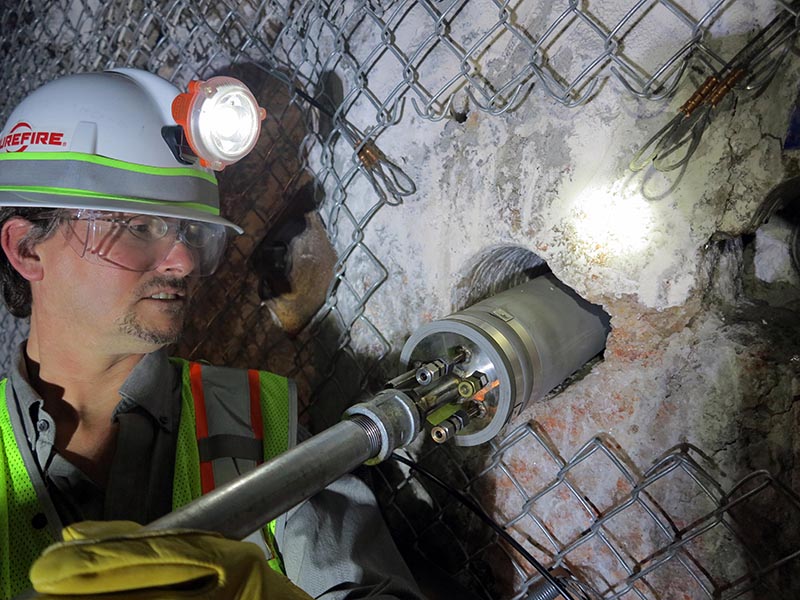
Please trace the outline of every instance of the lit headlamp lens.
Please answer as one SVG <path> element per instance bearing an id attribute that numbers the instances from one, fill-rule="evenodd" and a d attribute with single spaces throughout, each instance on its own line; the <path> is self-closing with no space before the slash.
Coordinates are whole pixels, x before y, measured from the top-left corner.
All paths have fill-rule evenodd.
<path id="1" fill-rule="evenodd" d="M 195 154 L 199 157 L 201 165 L 219 170 L 238 161 L 252 150 L 260 133 L 261 123 L 267 112 L 258 105 L 253 95 L 243 83 L 231 77 L 215 77 L 205 81 L 192 81 L 189 85 L 189 92 L 176 97 L 172 105 L 172 113 L 177 123 L 183 127 L 188 142 Z"/>

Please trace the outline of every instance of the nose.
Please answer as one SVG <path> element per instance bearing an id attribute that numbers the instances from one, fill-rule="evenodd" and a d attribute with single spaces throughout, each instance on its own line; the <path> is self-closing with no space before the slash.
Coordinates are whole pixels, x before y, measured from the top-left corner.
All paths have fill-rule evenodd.
<path id="1" fill-rule="evenodd" d="M 180 240 L 176 240 L 163 262 L 155 269 L 159 272 L 165 274 L 185 276 L 193 272 L 197 266 L 195 257 L 192 251 Z"/>

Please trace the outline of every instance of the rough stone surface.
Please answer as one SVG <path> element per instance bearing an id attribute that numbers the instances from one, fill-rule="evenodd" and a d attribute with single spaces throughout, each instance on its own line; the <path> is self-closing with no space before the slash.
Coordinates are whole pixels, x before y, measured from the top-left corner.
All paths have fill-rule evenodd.
<path id="1" fill-rule="evenodd" d="M 755 274 L 758 279 L 766 283 L 784 282 L 794 286 L 800 285 L 800 279 L 791 258 L 790 246 L 793 227 L 792 223 L 775 216 L 756 231 L 756 253 L 754 259 Z"/>
<path id="2" fill-rule="evenodd" d="M 636 149 L 668 120 L 704 77 L 690 72 L 672 100 L 649 103 L 632 99 L 615 80 L 607 80 L 583 108 L 569 109 L 555 103 L 536 86 L 519 108 L 498 116 L 479 111 L 462 97 L 456 104 L 466 119 L 431 122 L 406 109 L 400 123 L 379 137 L 377 144 L 415 180 L 419 191 L 401 206 L 382 209 L 365 231 L 365 244 L 378 252 L 390 276 L 367 306 L 366 314 L 397 348 L 419 325 L 463 307 L 460 286 L 486 253 L 506 247 L 528 249 L 546 262 L 556 276 L 612 315 L 612 330 L 603 359 L 555 396 L 529 407 L 508 429 L 530 421 L 538 422 L 564 457 L 570 457 L 598 433 L 613 441 L 642 472 L 664 451 L 689 443 L 706 457 L 725 489 L 755 469 L 766 469 L 797 490 L 798 486 L 800 349 L 793 291 L 798 277 L 788 266 L 787 234 L 776 235 L 774 223 L 757 233 L 755 249 L 749 238 L 756 230 L 756 212 L 771 189 L 796 171 L 796 159 L 780 150 L 796 89 L 798 65 L 793 59 L 757 99 L 740 95 L 721 104 L 687 167 L 671 173 L 626 168 Z M 745 32 L 768 21 L 770 6 L 744 1 L 719 18 L 715 26 L 719 48 L 730 55 L 743 43 Z M 480 494 L 502 521 L 520 513 L 522 501 L 511 480 L 497 480 Z M 562 542 L 572 539 L 591 523 L 563 497 L 541 515 L 559 529 Z M 594 581 L 611 585 L 625 576 L 596 549 L 574 565 Z M 622 496 L 615 477 L 600 469 L 588 480 L 600 505 Z M 665 18 L 643 26 L 638 49 L 666 53 L 655 41 L 675 24 Z M 536 488 L 534 455 L 521 453 L 511 460 L 510 473 Z M 664 576 L 665 597 L 700 598 L 704 592 L 688 583 L 676 583 Z M 568 71 L 570 60 L 592 50 L 579 44 L 553 52 L 554 63 Z M 704 560 L 716 564 L 724 554 L 710 542 L 697 543 Z M 672 508 L 689 510 L 693 493 L 675 489 Z M 516 56 L 513 41 L 491 67 L 502 71 Z M 541 4 L 527 14 L 527 2 L 520 19 L 548 18 Z M 622 10 L 628 3 L 611 1 L 603 10 Z M 492 571 L 503 580 L 501 561 L 495 561 Z M 657 547 L 641 543 L 642 558 Z"/>

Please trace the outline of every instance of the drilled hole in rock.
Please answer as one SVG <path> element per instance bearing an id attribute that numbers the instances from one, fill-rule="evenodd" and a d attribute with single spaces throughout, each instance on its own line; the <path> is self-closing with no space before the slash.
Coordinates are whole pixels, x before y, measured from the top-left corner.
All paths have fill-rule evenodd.
<path id="1" fill-rule="evenodd" d="M 774 206 L 771 212 L 754 232 L 728 242 L 723 252 L 741 252 L 741 273 L 743 294 L 748 300 L 772 307 L 793 310 L 800 310 L 800 199 L 795 198 Z"/>
<path id="2" fill-rule="evenodd" d="M 472 266 L 468 268 L 464 277 L 457 283 L 452 296 L 452 310 L 461 310 L 482 300 L 519 285 L 545 274 L 550 273 L 550 269 L 541 257 L 525 248 L 514 246 L 506 246 L 488 250 L 478 255 L 474 260 Z"/>
<path id="3" fill-rule="evenodd" d="M 469 114 L 468 111 L 463 111 L 452 110 L 451 115 L 454 121 L 458 123 L 462 123 L 466 122 Z"/>
<path id="4" fill-rule="evenodd" d="M 556 278 L 543 258 L 526 248 L 518 246 L 503 246 L 486 250 L 478 255 L 466 270 L 465 274 L 455 287 L 451 299 L 453 311 L 462 310 L 488 298 L 537 278 L 547 275 L 552 278 L 554 284 L 573 295 L 601 317 L 610 333 L 610 326 L 608 316 L 599 306 L 591 305 L 571 288 Z M 603 352 L 601 351 L 550 391 L 547 396 L 555 395 L 590 372 L 594 365 L 601 361 Z"/>

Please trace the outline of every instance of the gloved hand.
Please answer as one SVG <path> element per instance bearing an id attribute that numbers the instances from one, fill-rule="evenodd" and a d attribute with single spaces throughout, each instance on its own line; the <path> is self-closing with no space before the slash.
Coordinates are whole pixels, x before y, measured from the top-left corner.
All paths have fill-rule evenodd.
<path id="1" fill-rule="evenodd" d="M 125 521 L 96 522 L 85 521 L 63 529 L 64 541 L 49 546 L 31 567 L 30 578 L 40 598 L 56 599 L 65 595 L 90 596 L 94 599 L 121 596 L 137 600 L 195 598 L 289 600 L 311 600 L 309 596 L 285 577 L 270 568 L 262 551 L 254 544 L 229 540 L 215 533 L 188 530 L 168 531 L 144 531 L 141 525 Z"/>

